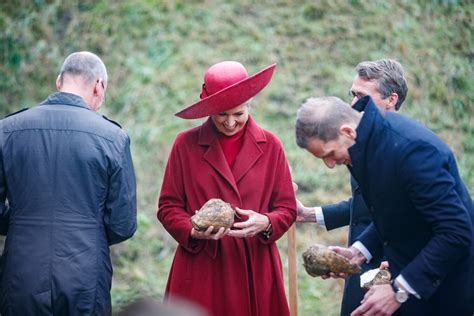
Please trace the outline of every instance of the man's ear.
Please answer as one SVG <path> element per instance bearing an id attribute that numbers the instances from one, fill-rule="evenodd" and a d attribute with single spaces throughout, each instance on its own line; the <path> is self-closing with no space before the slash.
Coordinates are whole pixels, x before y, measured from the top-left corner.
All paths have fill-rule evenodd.
<path id="1" fill-rule="evenodd" d="M 351 125 L 347 124 L 343 124 L 339 129 L 339 133 L 342 135 L 347 137 L 353 140 L 355 140 L 357 135 L 356 131 Z"/>
<path id="2" fill-rule="evenodd" d="M 398 94 L 394 92 L 392 92 L 388 97 L 388 103 L 386 106 L 385 111 L 389 112 L 393 112 L 396 111 L 396 105 L 398 101 Z"/>
<path id="3" fill-rule="evenodd" d="M 62 84 L 61 83 L 61 79 L 59 74 L 56 80 L 56 89 L 59 91 L 61 88 Z"/>
<path id="4" fill-rule="evenodd" d="M 94 96 L 98 96 L 101 93 L 102 89 L 101 83 L 100 79 L 97 79 L 95 82 L 94 86 L 93 84 L 93 94 Z"/>

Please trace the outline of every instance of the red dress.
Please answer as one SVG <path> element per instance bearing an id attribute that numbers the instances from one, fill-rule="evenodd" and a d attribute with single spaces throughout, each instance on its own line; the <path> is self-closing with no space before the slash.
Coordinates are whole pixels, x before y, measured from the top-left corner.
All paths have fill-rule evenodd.
<path id="1" fill-rule="evenodd" d="M 280 141 L 271 133 L 260 128 L 249 115 L 241 149 L 231 170 L 227 162 L 218 139 L 218 133 L 210 119 L 197 127 L 179 134 L 174 143 L 167 165 L 159 199 L 158 218 L 165 228 L 178 243 L 174 260 L 170 272 L 165 296 L 178 296 L 195 302 L 206 308 L 211 315 L 268 316 L 289 315 L 287 300 L 285 295 L 281 259 L 275 242 L 286 232 L 296 218 L 296 204 L 289 167 Z M 267 215 L 272 223 L 273 233 L 268 241 L 260 235 L 246 238 L 238 238 L 226 236 L 219 240 L 197 240 L 190 237 L 191 226 L 190 217 L 210 198 L 220 198 L 243 209 L 249 209 Z"/>

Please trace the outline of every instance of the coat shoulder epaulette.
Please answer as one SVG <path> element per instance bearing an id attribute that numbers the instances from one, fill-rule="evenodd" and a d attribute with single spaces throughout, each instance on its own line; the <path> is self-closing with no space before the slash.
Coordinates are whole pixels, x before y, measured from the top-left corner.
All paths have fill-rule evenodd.
<path id="1" fill-rule="evenodd" d="M 122 128 L 122 126 L 117 122 L 108 118 L 104 115 L 102 115 L 103 118 L 108 121 L 114 124 L 120 128 Z"/>
<path id="2" fill-rule="evenodd" d="M 22 109 L 17 111 L 6 115 L 4 118 L 6 118 L 20 113 L 25 111 L 29 109 L 30 108 L 24 108 Z"/>

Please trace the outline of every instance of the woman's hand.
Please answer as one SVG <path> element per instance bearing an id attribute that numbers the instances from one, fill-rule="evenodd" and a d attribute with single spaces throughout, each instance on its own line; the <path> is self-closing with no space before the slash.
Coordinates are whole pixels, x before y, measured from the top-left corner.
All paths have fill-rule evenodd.
<path id="1" fill-rule="evenodd" d="M 192 238 L 197 239 L 210 239 L 217 240 L 223 237 L 229 233 L 230 229 L 226 229 L 222 226 L 217 232 L 213 234 L 212 232 L 214 228 L 215 227 L 211 226 L 205 231 L 203 232 L 198 231 L 193 228 L 192 229 L 190 234 Z"/>
<path id="2" fill-rule="evenodd" d="M 236 210 L 239 215 L 243 215 L 249 218 L 246 221 L 234 223 L 233 227 L 238 229 L 232 229 L 228 234 L 229 236 L 243 238 L 250 237 L 254 236 L 259 233 L 266 230 L 270 223 L 270 222 L 267 216 L 261 214 L 251 210 L 244 210 L 237 207 Z"/>

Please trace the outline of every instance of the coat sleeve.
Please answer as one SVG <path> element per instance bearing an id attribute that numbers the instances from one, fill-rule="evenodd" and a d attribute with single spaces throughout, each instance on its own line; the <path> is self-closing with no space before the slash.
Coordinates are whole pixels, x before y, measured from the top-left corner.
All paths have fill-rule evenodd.
<path id="1" fill-rule="evenodd" d="M 334 229 L 350 225 L 351 217 L 358 219 L 358 217 L 363 210 L 362 208 L 366 208 L 364 203 L 361 201 L 362 197 L 360 194 L 359 186 L 355 179 L 351 176 L 352 197 L 347 200 L 338 203 L 326 205 L 322 206 L 323 215 L 326 228 L 328 231 Z M 354 213 L 351 215 L 351 208 Z"/>
<path id="2" fill-rule="evenodd" d="M 433 236 L 419 253 L 401 272 L 405 279 L 422 298 L 428 298 L 433 294 L 448 272 L 454 270 L 459 259 L 468 255 L 472 241 L 472 228 L 469 214 L 456 190 L 456 181 L 453 176 L 454 156 L 444 152 L 430 144 L 413 144 L 401 158 L 401 162 L 399 166 L 401 182 L 401 186 L 406 188 L 410 201 L 421 214 L 424 220 L 430 225 Z"/>
<path id="3" fill-rule="evenodd" d="M 382 243 L 377 232 L 374 224 L 370 222 L 370 224 L 360 235 L 356 240 L 361 242 L 365 246 L 372 256 L 372 260 L 380 261 L 383 256 L 383 248 Z"/>
<path id="4" fill-rule="evenodd" d="M 277 166 L 275 170 L 275 180 L 270 203 L 268 217 L 272 226 L 273 231 L 268 240 L 263 237 L 259 239 L 266 243 L 276 242 L 289 228 L 293 224 L 296 219 L 297 214 L 296 207 L 296 199 L 292 184 L 291 172 L 282 147 L 281 146 L 277 157 Z"/>
<path id="5" fill-rule="evenodd" d="M 117 145 L 117 150 L 112 161 L 111 173 L 109 176 L 109 188 L 106 200 L 106 209 L 104 215 L 104 222 L 109 245 L 119 243 L 133 236 L 136 230 L 136 182 L 130 149 L 130 141 L 128 136 L 120 129 L 119 138 Z"/>
<path id="6" fill-rule="evenodd" d="M 10 210 L 7 200 L 6 202 L 7 192 L 7 185 L 5 177 L 4 169 L 3 164 L 3 133 L 0 133 L 0 235 L 6 235 L 8 231 L 8 226 L 10 215 Z M 0 132 L 1 130 L 1 121 L 0 123 Z"/>
<path id="7" fill-rule="evenodd" d="M 348 200 L 333 204 L 323 205 L 322 208 L 324 219 L 325 226 L 328 231 L 334 229 L 342 227 L 349 225 L 350 219 L 350 205 L 352 201 L 352 198 L 348 199 Z"/>
<path id="8" fill-rule="evenodd" d="M 196 254 L 203 247 L 204 241 L 191 238 L 190 234 L 192 227 L 190 220 L 190 215 L 186 210 L 186 199 L 184 187 L 183 160 L 180 154 L 179 149 L 179 135 L 171 151 L 166 167 L 158 203 L 157 218 L 172 237 L 185 249 Z"/>

